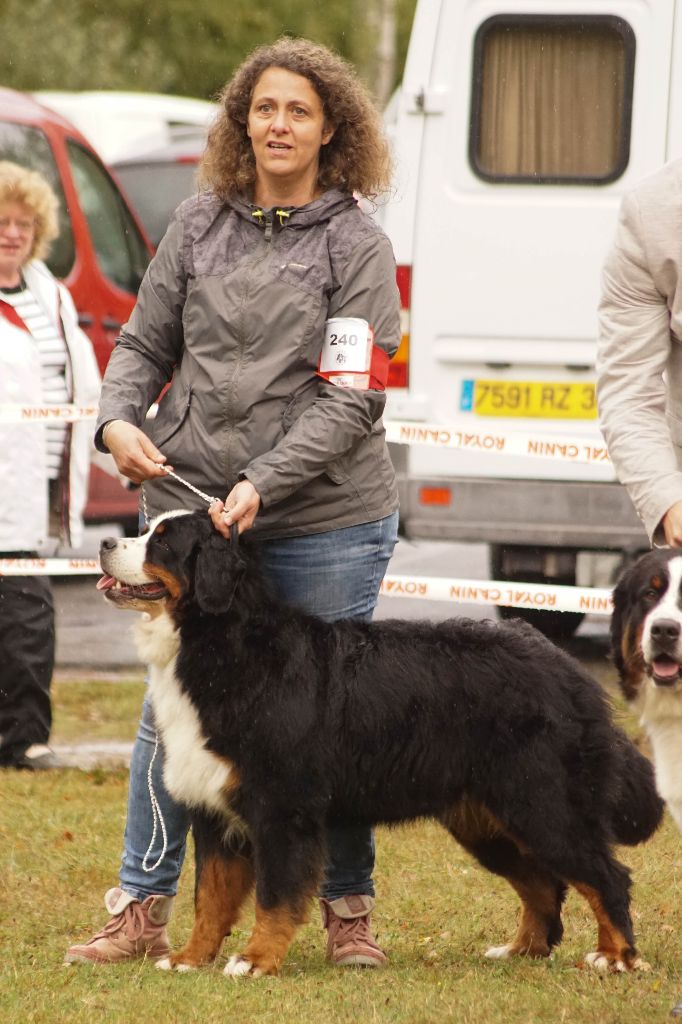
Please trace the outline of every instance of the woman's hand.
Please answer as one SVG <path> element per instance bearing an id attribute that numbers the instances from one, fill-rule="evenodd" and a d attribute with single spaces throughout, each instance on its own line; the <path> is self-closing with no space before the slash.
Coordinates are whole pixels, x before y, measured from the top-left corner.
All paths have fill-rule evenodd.
<path id="1" fill-rule="evenodd" d="M 111 420 L 104 428 L 103 441 L 115 460 L 118 471 L 134 483 L 139 484 L 148 479 L 166 475 L 160 464 L 166 463 L 166 458 L 139 428 L 122 420 Z"/>
<path id="2" fill-rule="evenodd" d="M 664 533 L 667 544 L 672 547 L 682 547 L 682 502 L 677 502 L 663 515 L 662 524 Z"/>
<path id="3" fill-rule="evenodd" d="M 242 480 L 235 485 L 226 498 L 224 502 L 217 500 L 209 508 L 209 514 L 216 529 L 225 537 L 229 539 L 231 524 L 238 523 L 239 534 L 252 527 L 261 503 L 259 494 L 249 480 Z"/>

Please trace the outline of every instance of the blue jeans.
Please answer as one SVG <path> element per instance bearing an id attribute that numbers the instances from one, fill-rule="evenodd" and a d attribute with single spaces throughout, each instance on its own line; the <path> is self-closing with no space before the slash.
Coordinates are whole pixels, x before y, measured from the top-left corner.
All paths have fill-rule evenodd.
<path id="1" fill-rule="evenodd" d="M 378 598 L 379 588 L 397 539 L 398 512 L 379 521 L 313 535 L 262 542 L 263 567 L 281 598 L 329 621 L 345 618 L 371 619 Z M 152 708 L 145 697 L 140 725 L 131 760 L 127 819 L 120 877 L 121 888 L 142 901 L 150 894 L 175 895 L 184 856 L 189 817 L 185 809 L 171 798 L 163 783 L 163 753 L 160 745 L 152 769 L 153 789 L 166 827 L 167 847 L 163 861 L 152 871 L 145 871 L 142 866 L 153 832 L 153 816 L 147 778 L 156 738 Z M 328 865 L 321 895 L 330 900 L 353 894 L 373 896 L 374 839 L 371 828 L 363 827 L 331 828 L 328 833 Z M 147 858 L 147 867 L 156 864 L 163 847 L 163 838 L 159 830 Z"/>

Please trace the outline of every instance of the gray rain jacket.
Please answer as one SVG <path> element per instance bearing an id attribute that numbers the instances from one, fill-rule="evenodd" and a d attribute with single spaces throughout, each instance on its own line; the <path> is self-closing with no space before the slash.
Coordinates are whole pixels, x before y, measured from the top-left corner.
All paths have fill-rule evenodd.
<path id="1" fill-rule="evenodd" d="M 373 325 L 376 343 L 393 356 L 400 341 L 399 303 L 392 250 L 387 237 L 348 194 L 333 189 L 304 207 L 264 210 L 236 199 L 226 203 L 206 192 L 181 204 L 149 267 L 132 314 L 109 361 L 103 384 L 95 442 L 102 451 L 101 429 L 107 421 L 121 419 L 142 427 L 178 473 L 208 494 L 223 498 L 239 478 L 248 478 L 262 497 L 254 529 L 262 536 L 283 537 L 321 532 L 377 520 L 397 509 L 397 492 L 381 419 L 385 401 L 384 392 L 347 390 L 328 383 L 316 374 L 328 317 L 361 317 Z M 176 508 L 206 508 L 200 499 L 169 476 L 145 483 L 150 515 Z M 145 413 L 172 377 L 155 419 L 145 421 Z"/>

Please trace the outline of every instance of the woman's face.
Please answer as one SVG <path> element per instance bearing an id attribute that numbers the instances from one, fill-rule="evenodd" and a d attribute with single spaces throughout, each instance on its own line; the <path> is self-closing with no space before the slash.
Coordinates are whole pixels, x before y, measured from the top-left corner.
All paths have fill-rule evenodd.
<path id="1" fill-rule="evenodd" d="M 254 88 L 248 118 L 247 129 L 252 145 L 256 163 L 257 181 L 273 186 L 286 181 L 289 190 L 293 186 L 310 187 L 310 199 L 316 193 L 320 148 L 332 139 L 333 129 L 326 123 L 321 100 L 311 83 L 303 76 L 279 67 L 270 67 L 262 73 Z"/>
<path id="2" fill-rule="evenodd" d="M 31 208 L 20 202 L 0 202 L 0 271 L 5 275 L 18 273 L 23 264 L 27 261 L 32 248 L 35 229 L 35 217 Z"/>

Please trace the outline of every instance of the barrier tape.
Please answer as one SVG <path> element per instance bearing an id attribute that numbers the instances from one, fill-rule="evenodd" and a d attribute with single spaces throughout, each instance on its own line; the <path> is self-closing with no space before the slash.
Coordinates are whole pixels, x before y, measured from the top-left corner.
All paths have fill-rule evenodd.
<path id="1" fill-rule="evenodd" d="M 547 584 L 503 581 L 487 581 L 472 579 L 455 579 L 387 574 L 381 584 L 380 595 L 388 597 L 399 597 L 458 603 L 500 606 L 564 612 L 577 612 L 602 615 L 611 615 L 613 609 L 610 589 Z"/>
<path id="2" fill-rule="evenodd" d="M 57 421 L 74 422 L 84 420 L 93 420 L 97 418 L 98 406 L 78 406 L 73 404 L 55 405 L 32 405 L 0 404 L 0 423 L 19 423 L 36 422 L 43 423 Z"/>
<path id="3" fill-rule="evenodd" d="M 385 424 L 387 442 L 404 445 L 421 445 L 458 450 L 472 450 L 492 453 L 542 458 L 590 464 L 611 462 L 605 443 L 558 432 L 535 432 L 507 427 L 503 430 L 476 431 L 471 429 L 471 423 L 452 422 L 444 424 L 388 420 Z M 97 416 L 97 406 L 80 407 L 72 404 L 60 405 L 22 405 L 0 404 L 0 423 L 14 423 L 95 420 Z"/>
<path id="4" fill-rule="evenodd" d="M 98 559 L 84 558 L 32 557 L 34 558 L 9 557 L 0 559 L 0 576 L 47 575 L 79 575 L 102 574 Z"/>
<path id="5" fill-rule="evenodd" d="M 576 587 L 533 583 L 399 575 L 388 574 L 381 583 L 380 594 L 385 597 L 414 598 L 444 602 L 540 609 L 561 612 L 578 612 L 609 616 L 612 611 L 611 595 L 609 589 Z M 17 558 L 0 558 L 0 576 L 44 575 L 51 576 L 100 574 L 102 570 L 97 559 L 77 558 Z"/>
<path id="6" fill-rule="evenodd" d="M 404 445 L 424 445 L 433 447 L 550 459 L 589 464 L 611 463 L 610 456 L 602 440 L 545 431 L 538 432 L 506 427 L 502 430 L 475 430 L 470 423 L 455 423 L 443 424 L 402 421 L 385 421 L 387 442 Z"/>

